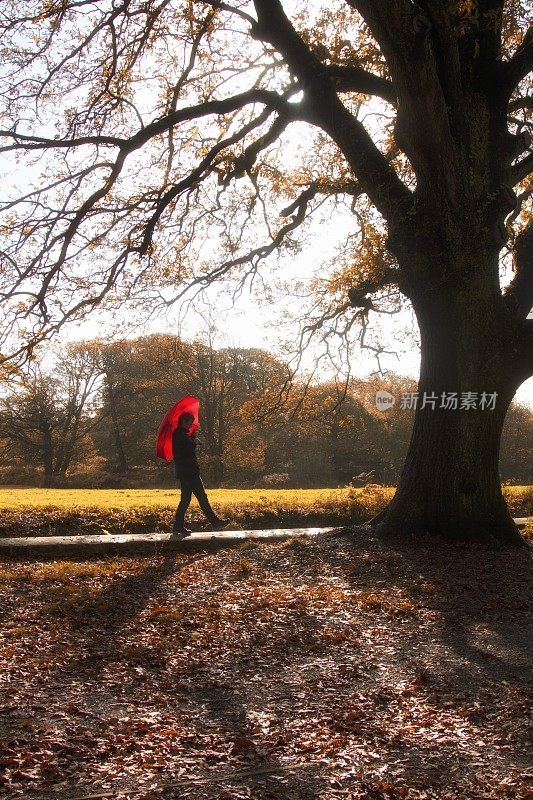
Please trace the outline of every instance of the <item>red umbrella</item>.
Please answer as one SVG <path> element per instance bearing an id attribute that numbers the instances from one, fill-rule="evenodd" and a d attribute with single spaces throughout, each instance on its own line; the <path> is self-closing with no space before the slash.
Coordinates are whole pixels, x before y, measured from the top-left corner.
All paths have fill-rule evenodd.
<path id="1" fill-rule="evenodd" d="M 173 432 L 177 426 L 180 415 L 185 412 L 193 414 L 194 420 L 187 434 L 191 435 L 199 426 L 198 416 L 199 414 L 199 400 L 190 394 L 181 399 L 169 409 L 161 423 L 157 434 L 156 453 L 158 457 L 168 461 L 172 459 L 172 436 Z"/>

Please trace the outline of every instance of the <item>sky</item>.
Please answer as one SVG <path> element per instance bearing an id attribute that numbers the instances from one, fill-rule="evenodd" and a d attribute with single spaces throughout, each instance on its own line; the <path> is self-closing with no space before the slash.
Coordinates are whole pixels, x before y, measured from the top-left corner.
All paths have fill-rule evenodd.
<path id="1" fill-rule="evenodd" d="M 148 322 L 141 320 L 128 327 L 121 327 L 119 335 L 131 338 L 158 332 L 177 334 L 189 341 L 203 336 L 211 324 L 216 329 L 215 346 L 256 347 L 283 358 L 282 345 L 296 341 L 297 329 L 295 322 L 289 323 L 280 331 L 279 321 L 289 307 L 295 314 L 299 310 L 297 302 L 288 297 L 280 298 L 279 303 L 259 305 L 255 295 L 245 290 L 235 303 L 221 292 L 220 286 L 214 286 L 196 308 L 173 309 L 165 316 L 159 316 Z M 392 352 L 382 354 L 378 363 L 373 353 L 354 346 L 349 368 L 354 376 L 364 378 L 381 369 L 385 387 L 387 371 L 412 378 L 418 379 L 420 363 L 420 353 L 417 343 L 416 321 L 412 310 L 408 307 L 394 316 L 371 314 L 371 324 L 385 349 Z M 87 321 L 70 327 L 64 334 L 70 340 L 88 339 L 100 336 L 114 336 L 117 318 L 97 313 Z M 517 391 L 515 400 L 533 408 L 533 378 L 529 378 Z M 305 354 L 302 363 L 302 370 L 312 371 L 319 350 L 311 346 Z M 315 380 L 326 380 L 334 377 L 335 371 L 331 364 L 323 363 L 315 376 Z M 293 264 L 294 275 L 300 275 L 309 269 L 308 254 L 304 251 L 301 258 L 305 265 Z M 411 335 L 406 338 L 405 331 L 410 331 Z"/>
<path id="2" fill-rule="evenodd" d="M 288 322 L 281 331 L 278 323 L 289 314 L 296 316 L 302 309 L 300 301 L 282 293 L 274 304 L 261 303 L 260 292 L 252 293 L 245 289 L 233 306 L 230 299 L 216 287 L 207 292 L 208 303 L 196 311 L 190 310 L 184 315 L 175 307 L 165 317 L 160 316 L 147 322 L 138 320 L 134 326 L 125 324 L 130 313 L 124 313 L 123 317 L 98 312 L 82 323 L 72 325 L 62 333 L 62 340 L 75 340 L 114 336 L 116 321 L 120 322 L 119 335 L 133 337 L 155 332 L 166 332 L 178 334 L 189 340 L 200 336 L 206 327 L 206 319 L 210 318 L 218 330 L 217 344 L 244 347 L 259 347 L 278 355 L 283 341 L 295 343 L 297 335 L 296 321 Z M 380 356 L 379 365 L 372 353 L 354 348 L 350 361 L 352 374 L 364 377 L 380 369 L 413 378 L 418 378 L 420 355 L 417 344 L 416 325 L 411 309 L 407 309 L 394 316 L 371 314 L 372 326 L 384 348 L 391 351 Z M 282 261 L 281 266 L 285 278 L 288 283 L 303 276 L 311 277 L 331 255 L 345 233 L 346 219 L 332 220 L 317 227 L 300 253 Z M 517 400 L 533 407 L 533 377 L 517 391 Z M 306 127 L 300 125 L 292 146 L 297 149 L 305 148 Z M 318 352 L 316 348 L 310 348 L 303 358 L 303 367 L 312 369 Z M 333 366 L 325 363 L 316 374 L 316 379 L 327 379 L 333 376 Z M 372 128 L 371 114 L 365 121 L 366 126 Z M 265 265 L 265 274 L 271 269 L 268 261 Z M 411 331 L 411 335 L 405 336 L 405 331 Z M 511 278 L 507 274 L 504 284 Z"/>
<path id="3" fill-rule="evenodd" d="M 166 317 L 160 316 L 147 323 L 139 323 L 126 335 L 137 336 L 155 332 L 177 333 L 188 341 L 201 336 L 210 321 L 218 331 L 215 346 L 259 347 L 279 356 L 282 345 L 296 344 L 298 328 L 296 320 L 289 321 L 280 330 L 280 321 L 291 315 L 297 317 L 302 310 L 301 302 L 282 292 L 272 304 L 261 301 L 261 291 L 250 291 L 246 288 L 234 303 L 217 285 L 205 293 L 206 302 L 195 311 L 189 307 L 186 314 L 178 308 L 171 309 Z M 406 309 L 395 315 L 370 313 L 370 329 L 375 332 L 375 339 L 389 352 L 380 355 L 379 363 L 373 353 L 355 346 L 350 359 L 350 369 L 354 376 L 366 377 L 381 369 L 384 373 L 388 371 L 414 379 L 418 378 L 420 363 L 417 323 L 408 303 Z M 279 266 L 290 291 L 290 284 L 304 278 L 310 278 L 322 269 L 322 265 L 330 263 L 336 247 L 341 247 L 349 226 L 351 231 L 355 230 L 353 214 L 339 213 L 322 220 L 312 226 L 301 252 L 281 259 Z M 290 165 L 292 155 L 298 163 L 298 153 L 311 145 L 312 130 L 303 124 L 290 125 L 290 135 L 284 143 L 283 151 Z M 374 136 L 381 137 L 379 116 L 386 108 L 380 99 L 375 98 L 365 105 L 363 123 Z M 516 395 L 516 400 L 533 408 L 533 377 L 521 386 Z M 303 368 L 311 371 L 321 350 L 311 345 L 302 360 Z M 334 366 L 323 361 L 315 376 L 316 380 L 326 380 L 335 376 Z M 102 330 L 101 323 L 93 321 L 81 327 L 80 332 L 91 331 L 89 338 Z M 273 269 L 274 258 L 263 265 L 263 273 L 267 278 Z M 298 0 L 289 0 L 286 5 L 289 10 L 298 8 Z M 501 280 L 503 286 L 512 278 L 509 268 Z"/>

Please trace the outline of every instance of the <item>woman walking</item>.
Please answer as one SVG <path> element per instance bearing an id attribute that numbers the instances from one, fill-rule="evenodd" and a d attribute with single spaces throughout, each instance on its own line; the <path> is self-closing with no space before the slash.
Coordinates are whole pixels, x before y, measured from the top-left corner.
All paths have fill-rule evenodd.
<path id="1" fill-rule="evenodd" d="M 194 421 L 194 414 L 185 412 L 180 415 L 177 426 L 172 435 L 172 453 L 175 464 L 176 476 L 180 483 L 181 489 L 181 495 L 179 504 L 177 508 L 172 532 L 183 538 L 191 534 L 191 530 L 185 527 L 185 515 L 190 503 L 193 493 L 196 498 L 202 511 L 214 529 L 224 528 L 231 520 L 218 517 L 211 506 L 204 487 L 196 454 L 196 448 L 199 443 L 196 438 L 195 433 L 189 436 L 189 431 Z"/>

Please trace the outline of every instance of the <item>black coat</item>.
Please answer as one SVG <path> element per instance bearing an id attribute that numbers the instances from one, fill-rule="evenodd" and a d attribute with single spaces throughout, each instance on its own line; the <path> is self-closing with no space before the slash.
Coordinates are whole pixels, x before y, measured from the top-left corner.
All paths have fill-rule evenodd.
<path id="1" fill-rule="evenodd" d="M 194 436 L 189 436 L 185 429 L 178 427 L 174 430 L 172 437 L 172 452 L 175 465 L 176 475 L 199 475 L 200 470 L 198 461 L 196 455 L 196 450 L 197 442 Z"/>

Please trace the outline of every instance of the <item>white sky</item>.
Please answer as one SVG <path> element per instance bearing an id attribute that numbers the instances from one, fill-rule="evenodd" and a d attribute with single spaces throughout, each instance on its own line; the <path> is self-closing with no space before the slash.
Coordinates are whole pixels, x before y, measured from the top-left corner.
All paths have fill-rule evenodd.
<path id="1" fill-rule="evenodd" d="M 283 310 L 298 311 L 298 300 L 285 298 L 281 306 L 275 305 L 269 307 L 258 303 L 257 297 L 245 290 L 232 308 L 230 299 L 221 294 L 220 286 L 209 291 L 212 308 L 211 315 L 220 333 L 219 346 L 228 345 L 263 348 L 278 356 L 280 332 L 275 324 L 283 317 Z M 85 322 L 69 326 L 60 339 L 73 340 L 112 336 L 117 322 L 121 325 L 120 335 L 137 336 L 155 332 L 166 332 L 178 334 L 189 340 L 199 336 L 206 326 L 205 318 L 191 310 L 179 323 L 178 309 L 172 310 L 166 319 L 162 317 L 134 327 L 125 327 L 125 321 L 130 315 L 125 308 L 124 321 L 116 314 L 112 316 L 98 311 Z M 420 355 L 415 341 L 417 336 L 411 336 L 405 342 L 402 332 L 416 328 L 411 310 L 407 310 L 394 316 L 370 314 L 373 326 L 379 333 L 381 343 L 387 349 L 398 352 L 399 359 L 395 354 L 383 354 L 380 358 L 381 368 L 414 378 L 418 377 Z M 302 253 L 282 262 L 282 268 L 288 277 L 310 276 L 333 251 L 334 245 L 346 229 L 346 219 L 336 222 L 333 217 L 328 223 L 326 232 L 319 229 L 310 238 Z M 354 350 L 351 368 L 355 375 L 365 376 L 377 370 L 377 363 L 371 351 Z M 533 407 L 533 377 L 521 386 L 516 395 L 516 399 Z M 294 147 L 305 147 L 305 127 L 299 126 L 298 139 L 292 141 Z M 297 326 L 286 325 L 284 334 L 286 339 L 296 340 Z M 311 349 L 304 360 L 304 366 L 311 368 L 315 354 Z M 264 263 L 264 272 L 267 276 L 271 268 L 268 261 Z M 21 172 L 10 177 L 17 183 L 21 180 Z M 331 371 L 324 370 L 323 379 L 331 377 Z M 289 0 L 287 5 L 297 7 L 297 0 Z M 372 122 L 369 118 L 364 124 L 372 128 Z"/>
<path id="2" fill-rule="evenodd" d="M 214 286 L 208 294 L 209 303 L 199 307 L 199 312 L 189 308 L 180 321 L 178 309 L 171 310 L 166 318 L 161 316 L 147 323 L 142 322 L 122 330 L 123 336 L 134 337 L 160 332 L 177 334 L 188 340 L 201 336 L 207 327 L 209 315 L 218 332 L 214 346 L 258 347 L 282 358 L 279 352 L 280 332 L 276 325 L 282 312 L 278 305 L 260 306 L 252 294 L 245 290 L 232 307 L 231 300 L 220 293 L 220 286 Z M 410 308 L 393 316 L 371 314 L 371 323 L 378 332 L 383 345 L 387 350 L 396 351 L 398 355 L 385 353 L 380 356 L 380 364 L 383 371 L 389 371 L 417 379 L 419 374 L 420 352 L 411 335 L 406 341 L 402 335 L 405 330 L 416 330 L 414 316 Z M 117 322 L 116 317 L 110 318 L 98 312 L 93 318 L 69 328 L 68 339 L 76 339 L 112 336 Z M 377 370 L 378 365 L 372 352 L 355 348 L 351 362 L 352 373 L 357 376 L 366 377 Z M 517 391 L 516 400 L 533 408 L 533 378 L 529 378 Z M 312 369 L 314 360 L 314 350 L 310 348 L 303 361 L 303 368 Z M 294 324 L 285 328 L 285 339 L 295 341 L 298 329 Z M 325 368 L 315 377 L 327 379 L 333 376 L 332 368 Z M 297 301 L 284 300 L 295 311 L 299 310 Z M 298 272 L 296 263 L 293 271 Z"/>

